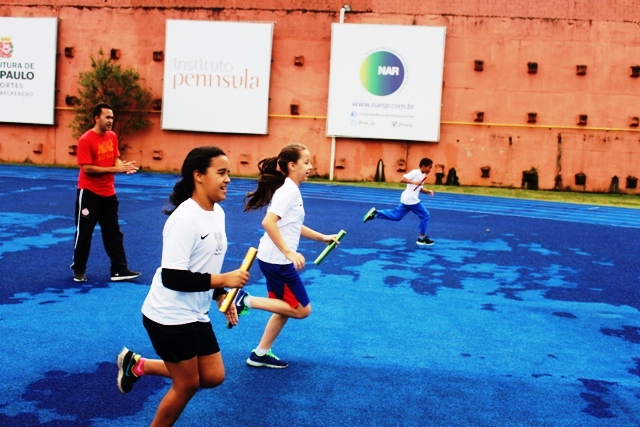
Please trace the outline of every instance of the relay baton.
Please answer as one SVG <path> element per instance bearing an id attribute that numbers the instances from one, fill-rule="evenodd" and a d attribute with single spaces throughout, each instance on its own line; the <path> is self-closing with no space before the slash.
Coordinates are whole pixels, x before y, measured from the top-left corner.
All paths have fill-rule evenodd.
<path id="1" fill-rule="evenodd" d="M 248 250 L 240 267 L 240 270 L 247 271 L 249 270 L 257 254 L 257 249 L 251 246 Z M 225 313 L 227 312 L 231 304 L 235 298 L 238 290 L 238 288 L 231 288 L 220 306 L 219 311 Z"/>
<path id="2" fill-rule="evenodd" d="M 324 259 L 336 246 L 337 245 L 335 241 L 334 241 L 326 247 L 316 259 L 313 264 L 319 265 Z M 339 241 L 346 235 L 346 231 L 344 230 L 340 230 L 336 237 L 337 241 Z"/>
<path id="3" fill-rule="evenodd" d="M 425 176 L 419 184 L 414 187 L 413 191 L 414 191 L 421 187 L 422 185 L 425 181 L 427 177 Z"/>

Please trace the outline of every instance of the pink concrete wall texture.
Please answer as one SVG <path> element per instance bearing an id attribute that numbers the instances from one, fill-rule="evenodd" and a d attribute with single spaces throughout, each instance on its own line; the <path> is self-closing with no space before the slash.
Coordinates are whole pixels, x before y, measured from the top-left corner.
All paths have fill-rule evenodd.
<path id="1" fill-rule="evenodd" d="M 461 185 L 521 187 L 524 170 L 537 169 L 540 189 L 608 192 L 614 176 L 619 177 L 619 191 L 638 194 L 637 188 L 627 188 L 628 178 L 640 176 L 640 78 L 632 77 L 632 67 L 640 64 L 640 3 L 635 0 L 413 0 L 397 1 L 351 0 L 345 23 L 443 26 L 447 28 L 440 143 L 337 138 L 334 180 L 373 181 L 379 160 L 384 162 L 386 181 L 398 181 L 405 169 L 416 168 L 421 157 L 433 158 L 437 172 L 444 173 L 455 167 Z M 72 118 L 72 108 L 65 105 L 66 95 L 77 95 L 78 73 L 90 68 L 90 56 L 99 50 L 121 49 L 120 65 L 136 68 L 157 99 L 162 97 L 163 62 L 153 62 L 153 52 L 164 50 L 165 21 L 171 19 L 275 22 L 269 110 L 269 132 L 267 136 L 161 131 L 159 112 L 149 112 L 153 127 L 127 137 L 129 146 L 122 155 L 149 170 L 177 170 L 189 149 L 201 145 L 216 145 L 227 151 L 234 174 L 255 176 L 259 159 L 276 154 L 285 143 L 302 142 L 311 149 L 316 175 L 329 176 L 331 139 L 325 135 L 329 71 L 331 24 L 337 22 L 344 1 L 263 0 L 190 1 L 162 0 L 0 0 L 0 17 L 59 17 L 56 111 L 54 127 L 0 123 L 0 161 L 40 164 L 76 165 L 76 158 L 68 150 L 75 143 L 68 125 Z M 74 58 L 65 58 L 64 47 L 74 47 Z M 295 56 L 305 56 L 304 66 L 294 66 Z M 586 175 L 585 185 L 575 181 L 576 173 Z M 299 115 L 291 115 L 290 104 L 299 105 Z M 529 63 L 537 63 L 537 73 L 530 73 Z M 154 151 L 163 151 L 162 159 L 154 159 Z M 33 151 L 40 143 L 43 148 L 39 154 Z M 436 182 L 434 173 L 427 182 Z"/>

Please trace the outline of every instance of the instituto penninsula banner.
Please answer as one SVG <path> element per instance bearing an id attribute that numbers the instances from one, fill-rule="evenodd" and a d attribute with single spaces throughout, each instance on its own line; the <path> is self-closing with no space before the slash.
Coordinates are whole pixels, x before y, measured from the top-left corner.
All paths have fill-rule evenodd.
<path id="1" fill-rule="evenodd" d="M 58 18 L 30 18 L 0 17 L 0 122 L 54 125 L 57 40 Z"/>
<path id="2" fill-rule="evenodd" d="M 351 24 L 336 24 L 332 24 L 330 76 L 327 121 L 327 136 L 422 141 L 439 141 L 446 27 Z"/>
<path id="3" fill-rule="evenodd" d="M 174 20 L 167 20 L 162 115 L 162 129 L 208 132 L 258 134 L 267 134 L 269 91 L 273 33 L 273 22 L 237 22 Z"/>

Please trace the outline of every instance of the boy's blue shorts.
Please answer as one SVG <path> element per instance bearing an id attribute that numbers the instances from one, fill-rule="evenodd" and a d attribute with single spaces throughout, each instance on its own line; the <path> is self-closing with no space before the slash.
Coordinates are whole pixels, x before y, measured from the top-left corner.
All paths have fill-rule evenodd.
<path id="1" fill-rule="evenodd" d="M 310 303 L 306 290 L 297 271 L 292 263 L 286 264 L 271 264 L 258 259 L 260 269 L 266 279 L 267 289 L 269 297 L 282 300 L 288 303 L 292 308 L 296 308 L 299 304 L 305 307 Z"/>

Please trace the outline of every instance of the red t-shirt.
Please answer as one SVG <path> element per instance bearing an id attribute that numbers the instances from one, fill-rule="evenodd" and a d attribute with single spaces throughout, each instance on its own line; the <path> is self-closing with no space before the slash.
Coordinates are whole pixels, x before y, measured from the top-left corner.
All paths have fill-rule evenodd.
<path id="1" fill-rule="evenodd" d="M 91 165 L 103 167 L 110 167 L 115 165 L 115 159 L 119 157 L 118 143 L 116 134 L 112 131 L 108 131 L 102 136 L 90 129 L 82 135 L 78 141 L 77 154 L 78 165 Z M 104 197 L 115 195 L 114 174 L 110 173 L 98 175 L 87 175 L 80 166 L 78 185 L 78 189 L 86 189 Z"/>

